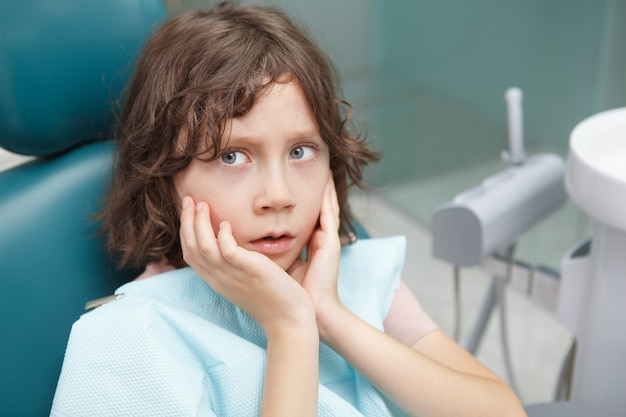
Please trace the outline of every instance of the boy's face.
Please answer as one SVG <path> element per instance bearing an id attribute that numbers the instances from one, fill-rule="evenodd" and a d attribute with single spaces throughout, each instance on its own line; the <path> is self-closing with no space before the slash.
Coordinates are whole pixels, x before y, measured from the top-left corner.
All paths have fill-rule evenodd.
<path id="1" fill-rule="evenodd" d="M 186 169 L 175 177 L 175 185 L 180 199 L 189 194 L 196 202 L 204 201 L 209 204 L 213 227 L 216 232 L 220 222 L 226 220 L 231 222 L 234 238 L 241 247 L 264 254 L 286 270 L 298 259 L 318 222 L 323 194 L 330 175 L 328 147 L 320 135 L 318 126 L 303 92 L 296 82 L 274 83 L 259 97 L 251 110 L 242 117 L 228 120 L 225 131 L 224 149 L 219 152 L 217 158 L 209 163 L 195 158 Z"/>

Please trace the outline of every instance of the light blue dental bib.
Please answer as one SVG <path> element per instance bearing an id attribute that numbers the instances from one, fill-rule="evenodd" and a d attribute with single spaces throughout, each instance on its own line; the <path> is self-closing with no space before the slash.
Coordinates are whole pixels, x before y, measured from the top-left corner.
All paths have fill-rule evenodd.
<path id="1" fill-rule="evenodd" d="M 73 326 L 52 409 L 53 416 L 257 416 L 260 408 L 264 373 L 266 339 L 263 331 L 252 318 L 215 292 L 188 267 L 126 284 L 115 292 L 123 297 L 104 305 L 80 318 Z M 342 249 L 339 278 L 339 293 L 344 305 L 368 323 L 381 330 L 399 281 L 405 253 L 405 237 L 362 240 Z M 319 416 L 397 416 L 394 406 L 389 404 L 377 390 L 341 357 L 322 343 L 320 349 Z"/>

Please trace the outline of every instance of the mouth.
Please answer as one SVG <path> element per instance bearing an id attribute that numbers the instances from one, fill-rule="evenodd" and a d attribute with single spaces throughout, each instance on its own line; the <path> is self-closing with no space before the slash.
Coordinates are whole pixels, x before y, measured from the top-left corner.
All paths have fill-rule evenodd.
<path id="1" fill-rule="evenodd" d="M 290 235 L 285 233 L 277 233 L 271 234 L 258 239 L 251 242 L 254 247 L 257 251 L 266 255 L 276 255 L 281 254 L 287 252 L 290 248 L 294 238 Z"/>
<path id="2" fill-rule="evenodd" d="M 269 241 L 273 240 L 277 240 L 284 236 L 285 235 L 282 235 L 278 236 L 270 236 L 264 237 L 260 240 L 265 240 Z"/>

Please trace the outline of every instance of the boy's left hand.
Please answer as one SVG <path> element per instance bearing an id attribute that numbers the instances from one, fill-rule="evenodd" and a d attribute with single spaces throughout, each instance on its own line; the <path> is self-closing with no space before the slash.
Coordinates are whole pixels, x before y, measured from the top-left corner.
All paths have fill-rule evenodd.
<path id="1" fill-rule="evenodd" d="M 332 175 L 330 174 L 322 202 L 318 227 L 314 230 L 307 246 L 307 259 L 297 261 L 287 272 L 299 282 L 312 298 L 317 312 L 331 305 L 341 304 L 338 296 L 337 285 L 341 244 L 338 231 L 340 223 L 338 200 Z"/>

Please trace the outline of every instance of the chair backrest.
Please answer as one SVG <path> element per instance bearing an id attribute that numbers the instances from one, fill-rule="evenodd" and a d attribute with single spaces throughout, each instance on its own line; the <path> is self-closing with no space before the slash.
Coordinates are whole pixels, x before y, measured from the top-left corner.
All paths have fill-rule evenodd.
<path id="1" fill-rule="evenodd" d="M 117 97 L 131 72 L 133 62 L 151 30 L 167 16 L 162 0 L 18 0 L 0 4 L 0 148 L 37 158 L 0 173 L 0 415 L 17 416 L 48 415 L 71 326 L 82 312 L 86 301 L 109 295 L 118 286 L 132 277 L 138 271 L 118 271 L 109 261 L 93 215 L 98 211 L 109 180 L 114 146 L 112 142 L 91 140 L 108 132 L 112 119 L 112 98 Z"/>

